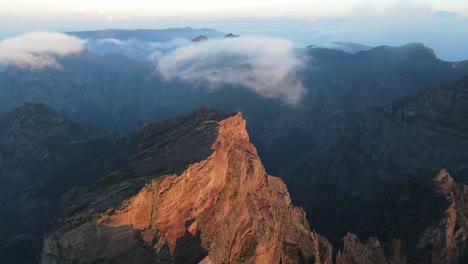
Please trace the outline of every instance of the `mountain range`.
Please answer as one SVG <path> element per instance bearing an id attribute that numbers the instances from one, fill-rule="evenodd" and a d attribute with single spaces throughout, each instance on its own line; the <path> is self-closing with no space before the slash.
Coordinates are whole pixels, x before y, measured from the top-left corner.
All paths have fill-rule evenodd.
<path id="1" fill-rule="evenodd" d="M 468 130 L 466 126 L 468 89 L 468 80 L 465 76 L 462 80 L 442 84 L 439 88 L 432 89 L 414 96 L 401 99 L 384 107 L 371 109 L 357 122 L 351 126 L 326 151 L 319 153 L 308 153 L 291 172 L 294 176 L 288 184 L 295 200 L 309 212 L 318 213 L 327 217 L 312 219 L 311 224 L 329 236 L 332 241 L 340 240 L 341 236 L 347 232 L 351 231 L 362 236 L 375 235 L 386 238 L 393 222 L 388 220 L 388 225 L 382 226 L 377 214 L 391 219 L 400 217 L 401 210 L 386 211 L 382 204 L 390 205 L 389 194 L 418 186 L 413 181 L 424 179 L 434 171 L 443 168 L 449 170 L 457 181 L 466 183 L 467 167 L 466 149 Z M 407 184 L 413 185 L 413 187 L 401 187 Z M 392 235 L 403 236 L 404 232 Z M 400 221 L 395 221 L 396 225 L 400 225 Z"/>
<path id="2" fill-rule="evenodd" d="M 468 155 L 468 61 L 448 62 L 438 59 L 431 49 L 421 44 L 369 47 L 338 43 L 357 49 L 352 51 L 312 46 L 295 50 L 304 65 L 296 74 L 304 87 L 304 94 L 296 105 L 284 103 L 281 99 L 267 98 L 240 85 L 225 84 L 215 89 L 180 79 L 168 80 L 159 73 L 151 60 L 132 59 L 124 54 L 103 54 L 90 49 L 75 55 L 57 58 L 63 69 L 32 70 L 7 67 L 0 75 L 0 211 L 3 220 L 0 235 L 0 258 L 3 263 L 205 263 L 460 263 L 466 262 Z M 198 36 L 223 37 L 218 31 L 186 29 L 133 31 L 112 30 L 66 33 L 95 41 L 102 39 L 156 41 L 172 34 L 192 39 Z"/>
<path id="3" fill-rule="evenodd" d="M 176 38 L 184 38 L 191 39 L 199 35 L 204 35 L 211 38 L 214 37 L 222 37 L 224 34 L 216 30 L 206 28 L 196 29 L 189 27 L 183 28 L 154 29 L 123 30 L 125 29 L 112 29 L 89 31 L 83 31 L 65 32 L 65 34 L 78 37 L 84 39 L 91 39 L 95 40 L 100 39 L 114 39 L 123 41 L 131 39 L 135 39 L 140 41 L 155 42 L 163 42 L 172 40 Z"/>

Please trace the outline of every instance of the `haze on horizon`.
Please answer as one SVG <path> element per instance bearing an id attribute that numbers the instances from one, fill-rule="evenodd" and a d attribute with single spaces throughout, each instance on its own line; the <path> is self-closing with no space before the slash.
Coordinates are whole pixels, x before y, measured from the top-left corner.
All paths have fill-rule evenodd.
<path id="1" fill-rule="evenodd" d="M 241 0 L 234 2 L 230 1 L 201 0 L 196 2 L 187 0 L 161 1 L 136 0 L 132 1 L 114 0 L 93 1 L 89 0 L 75 1 L 43 0 L 45 1 L 18 0 L 0 2 L 0 38 L 5 38 L 28 32 L 39 31 L 72 31 L 114 28 L 131 29 L 145 28 L 194 27 L 213 28 L 227 33 L 232 32 L 243 35 L 255 35 L 285 38 L 294 42 L 298 46 L 317 45 L 325 45 L 334 41 L 355 42 L 373 46 L 382 45 L 398 45 L 414 42 L 420 42 L 434 49 L 439 58 L 452 61 L 468 59 L 468 3 L 464 0 L 378 0 L 374 1 L 334 0 L 327 1 L 309 0 L 281 0 L 273 1 L 259 0 L 255 1 Z"/>

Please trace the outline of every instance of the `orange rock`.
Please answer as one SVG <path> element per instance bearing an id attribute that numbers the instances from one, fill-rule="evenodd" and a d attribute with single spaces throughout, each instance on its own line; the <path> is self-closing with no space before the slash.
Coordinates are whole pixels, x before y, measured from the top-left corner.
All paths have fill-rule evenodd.
<path id="1" fill-rule="evenodd" d="M 189 165 L 180 175 L 154 179 L 131 198 L 127 199 L 111 214 L 104 215 L 95 222 L 99 224 L 93 236 L 99 235 L 99 229 L 103 227 L 119 228 L 128 226 L 140 233 L 146 246 L 153 247 L 157 253 L 162 240 L 171 255 L 182 262 L 225 263 L 294 263 L 316 259 L 316 263 L 331 263 L 331 246 L 326 240 L 310 230 L 303 211 L 293 206 L 284 182 L 278 178 L 267 175 L 255 148 L 249 141 L 249 136 L 246 130 L 246 122 L 239 113 L 218 122 L 218 135 L 212 146 L 213 153 L 204 160 Z M 100 255 L 94 259 L 112 259 L 112 256 Z"/>

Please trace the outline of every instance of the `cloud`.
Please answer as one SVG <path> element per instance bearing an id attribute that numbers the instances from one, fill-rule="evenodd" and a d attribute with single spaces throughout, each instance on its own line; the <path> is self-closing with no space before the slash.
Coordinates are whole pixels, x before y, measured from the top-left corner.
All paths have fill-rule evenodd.
<path id="1" fill-rule="evenodd" d="M 96 10 L 92 10 L 87 8 L 80 7 L 78 8 L 73 8 L 72 11 L 74 13 L 83 16 L 94 17 L 98 17 L 103 18 L 107 20 L 112 20 L 116 18 L 119 19 L 123 19 L 123 17 L 121 16 L 116 16 L 113 14 L 109 13 L 105 10 L 101 9 Z"/>
<path id="2" fill-rule="evenodd" d="M 195 43 L 182 47 L 162 56 L 157 59 L 158 69 L 161 75 L 167 79 L 177 79 L 205 85 L 212 89 L 218 89 L 222 84 L 240 85 L 268 98 L 279 98 L 285 103 L 293 105 L 298 103 L 305 91 L 301 81 L 296 73 L 302 68 L 303 63 L 295 54 L 293 44 L 287 40 L 275 38 L 253 37 L 241 37 L 233 39 L 215 39 L 200 43 Z"/>
<path id="3" fill-rule="evenodd" d="M 176 38 L 169 41 L 163 42 L 153 42 L 141 41 L 137 39 L 132 39 L 122 40 L 111 38 L 102 39 L 89 40 L 86 45 L 88 49 L 92 52 L 99 54 L 107 54 L 112 53 L 123 54 L 131 58 L 139 60 L 146 60 L 151 58 L 158 54 L 160 55 L 176 49 L 177 48 L 189 44 L 190 40 L 182 38 Z"/>
<path id="4" fill-rule="evenodd" d="M 64 56 L 81 52 L 84 48 L 86 41 L 81 39 L 60 33 L 42 32 L 34 32 L 32 33 L 28 33 L 0 41 L 0 64 L 6 64 L 13 65 L 20 68 L 36 70 L 37 69 L 47 68 L 47 67 L 60 69 L 61 65 L 56 60 L 56 56 Z"/>
<path id="5" fill-rule="evenodd" d="M 442 10 L 440 10 L 436 12 L 435 11 L 434 15 L 436 18 L 445 19 L 456 18 L 460 16 L 462 14 L 455 12 L 448 11 Z"/>
<path id="6" fill-rule="evenodd" d="M 463 15 L 448 11 L 435 11 L 432 1 L 412 0 L 404 0 L 390 1 L 367 1 L 355 7 L 350 13 L 335 20 L 331 19 L 318 19 L 302 27 L 314 29 L 303 35 L 308 37 L 310 44 L 323 45 L 335 41 L 362 43 L 372 46 L 387 45 L 401 45 L 414 42 L 423 43 L 427 46 L 434 49 L 438 57 L 444 60 L 455 61 L 468 59 L 468 39 L 465 34 L 468 30 L 468 20 L 463 19 Z"/>

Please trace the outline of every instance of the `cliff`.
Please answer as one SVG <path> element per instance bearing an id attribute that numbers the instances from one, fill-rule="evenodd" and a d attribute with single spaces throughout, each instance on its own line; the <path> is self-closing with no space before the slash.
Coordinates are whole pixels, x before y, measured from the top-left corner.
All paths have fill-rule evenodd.
<path id="1" fill-rule="evenodd" d="M 203 109 L 190 116 L 175 120 L 159 126 L 154 124 L 148 129 L 134 163 L 127 168 L 110 175 L 85 192 L 77 193 L 57 226 L 45 239 L 43 250 L 43 263 L 86 263 L 97 261 L 120 263 L 273 263 L 331 263 L 332 250 L 328 241 L 310 230 L 304 211 L 293 206 L 285 184 L 278 178 L 267 175 L 255 148 L 249 141 L 249 136 L 245 127 L 246 123 L 240 113 L 226 117 L 210 109 Z M 187 164 L 170 165 L 144 170 L 135 169 L 145 160 L 157 163 L 170 159 L 165 153 L 182 153 L 187 148 L 193 150 L 177 160 Z M 194 161 L 185 157 L 190 153 L 204 153 L 197 156 Z M 172 173 L 172 166 L 183 168 L 180 173 Z M 212 144 L 209 152 L 204 147 L 210 140 Z M 160 143 L 170 135 L 170 142 Z"/>
<path id="2" fill-rule="evenodd" d="M 366 243 L 362 243 L 354 234 L 348 234 L 344 239 L 344 247 L 343 252 L 337 255 L 337 264 L 391 263 L 466 263 L 467 259 L 468 215 L 468 188 L 465 184 L 456 183 L 447 171 L 442 169 L 436 172 L 432 178 L 424 177 L 401 184 L 393 191 L 386 194 L 387 202 L 380 204 L 381 212 L 372 216 L 373 220 L 369 225 L 373 227 L 373 233 L 385 230 L 381 235 L 384 242 L 375 237 L 370 237 Z"/>
<path id="3" fill-rule="evenodd" d="M 393 186 L 424 175 L 430 175 L 433 171 L 443 168 L 452 173 L 459 183 L 467 183 L 468 169 L 467 165 L 468 151 L 468 77 L 457 81 L 444 83 L 440 87 L 426 91 L 412 97 L 407 97 L 386 106 L 371 109 L 356 123 L 343 132 L 337 141 L 324 152 L 314 153 L 299 161 L 292 175 L 296 176 L 291 181 L 286 181 L 294 198 L 305 208 L 306 212 L 312 212 L 323 217 L 311 219 L 311 224 L 334 242 L 350 232 L 361 235 L 379 234 L 381 232 L 362 222 L 372 222 L 371 216 L 382 210 L 378 202 L 388 199 L 381 194 L 394 191 Z"/>

